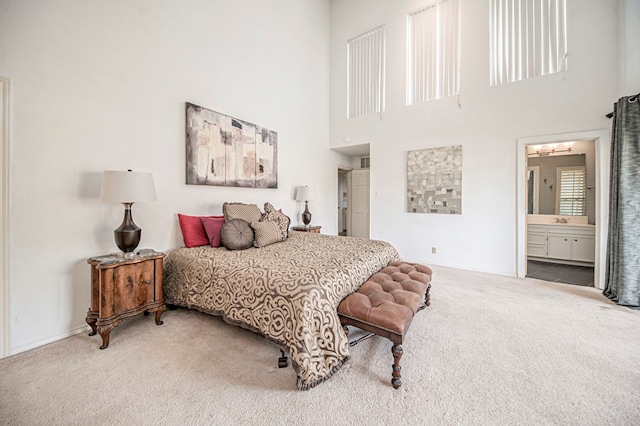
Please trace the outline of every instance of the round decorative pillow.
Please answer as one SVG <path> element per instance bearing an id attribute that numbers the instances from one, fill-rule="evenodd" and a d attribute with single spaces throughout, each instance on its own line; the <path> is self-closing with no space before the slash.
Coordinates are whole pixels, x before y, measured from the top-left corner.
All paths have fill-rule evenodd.
<path id="1" fill-rule="evenodd" d="M 254 232 L 249 223 L 241 219 L 231 219 L 233 220 L 226 221 L 222 227 L 221 232 L 221 241 L 223 246 L 230 250 L 242 250 L 253 246 L 254 240 Z"/>

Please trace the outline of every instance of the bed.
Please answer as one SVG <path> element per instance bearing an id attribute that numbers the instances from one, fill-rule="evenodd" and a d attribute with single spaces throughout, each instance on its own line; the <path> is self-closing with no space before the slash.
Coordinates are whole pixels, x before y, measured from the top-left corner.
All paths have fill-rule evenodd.
<path id="1" fill-rule="evenodd" d="M 380 241 L 292 231 L 285 241 L 263 247 L 234 251 L 206 246 L 176 249 L 167 255 L 164 266 L 164 290 L 166 303 L 221 316 L 230 324 L 241 326 L 260 333 L 277 344 L 287 348 L 297 375 L 297 388 L 303 390 L 309 389 L 329 378 L 349 357 L 349 344 L 337 314 L 337 306 L 344 297 L 355 291 L 372 275 L 394 260 L 400 260 L 396 249 L 388 243 Z"/>

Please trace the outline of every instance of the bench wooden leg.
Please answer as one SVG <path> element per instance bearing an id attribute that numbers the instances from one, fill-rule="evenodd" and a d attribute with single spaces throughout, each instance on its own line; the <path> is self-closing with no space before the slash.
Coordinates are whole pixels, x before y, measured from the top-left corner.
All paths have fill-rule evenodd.
<path id="1" fill-rule="evenodd" d="M 400 360 L 403 354 L 403 350 L 401 345 L 394 344 L 392 347 L 392 352 L 394 359 L 392 375 L 392 379 L 391 382 L 393 387 L 397 389 L 401 386 L 401 371 Z"/>

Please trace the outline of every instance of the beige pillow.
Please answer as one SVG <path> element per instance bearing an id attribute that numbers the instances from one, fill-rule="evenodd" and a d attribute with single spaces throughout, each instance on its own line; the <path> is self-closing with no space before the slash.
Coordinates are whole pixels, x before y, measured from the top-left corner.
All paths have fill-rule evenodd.
<path id="1" fill-rule="evenodd" d="M 257 247 L 264 247 L 268 245 L 283 241 L 283 240 L 287 238 L 283 236 L 281 230 L 276 222 L 268 221 L 264 221 L 260 222 L 255 222 L 251 223 L 251 227 L 254 232 L 254 245 Z"/>
<path id="2" fill-rule="evenodd" d="M 241 219 L 249 223 L 256 222 L 260 220 L 262 216 L 261 212 L 257 205 L 253 204 L 247 204 L 234 202 L 232 203 L 225 202 L 223 205 L 223 212 L 226 222 L 235 219 Z"/>

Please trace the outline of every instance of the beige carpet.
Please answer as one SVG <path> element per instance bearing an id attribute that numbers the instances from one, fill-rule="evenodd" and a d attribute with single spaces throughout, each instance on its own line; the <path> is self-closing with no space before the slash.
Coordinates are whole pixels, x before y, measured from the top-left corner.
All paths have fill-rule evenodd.
<path id="1" fill-rule="evenodd" d="M 128 319 L 112 333 L 110 348 L 100 351 L 98 336 L 79 335 L 0 361 L 0 423 L 8 425 L 70 425 L 331 424 L 416 424 L 637 425 L 640 420 L 640 312 L 612 304 L 596 289 L 532 280 L 527 280 L 435 267 L 431 307 L 417 315 L 404 348 L 402 388 L 395 390 L 390 386 L 390 342 L 380 338 L 370 339 L 351 349 L 352 359 L 328 381 L 307 392 L 297 391 L 293 369 L 277 369 L 278 349 L 254 333 L 225 324 L 221 319 L 186 310 L 167 311 L 163 326 L 156 326 L 151 316 Z"/>

